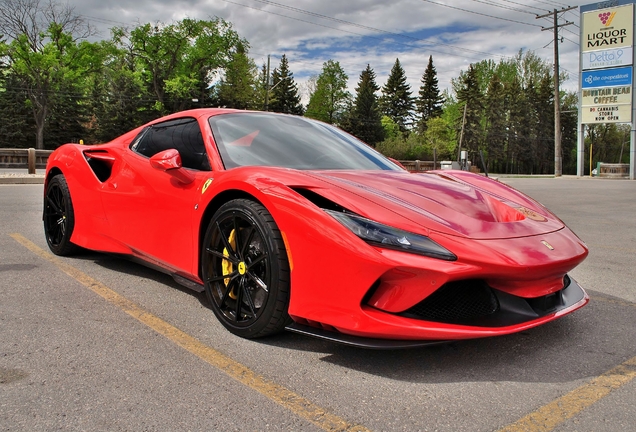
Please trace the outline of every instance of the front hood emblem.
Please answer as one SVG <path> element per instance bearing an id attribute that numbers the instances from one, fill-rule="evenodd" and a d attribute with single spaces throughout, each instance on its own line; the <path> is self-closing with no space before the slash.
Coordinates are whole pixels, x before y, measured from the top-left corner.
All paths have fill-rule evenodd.
<path id="1" fill-rule="evenodd" d="M 547 247 L 548 249 L 553 250 L 554 250 L 554 248 L 551 244 L 544 240 L 545 241 L 541 241 L 541 243 Z"/>
<path id="2" fill-rule="evenodd" d="M 546 218 L 540 215 L 536 212 L 532 210 L 525 207 L 521 207 L 517 208 L 517 212 L 518 211 L 528 218 L 535 221 L 542 222 L 546 222 L 547 220 Z"/>

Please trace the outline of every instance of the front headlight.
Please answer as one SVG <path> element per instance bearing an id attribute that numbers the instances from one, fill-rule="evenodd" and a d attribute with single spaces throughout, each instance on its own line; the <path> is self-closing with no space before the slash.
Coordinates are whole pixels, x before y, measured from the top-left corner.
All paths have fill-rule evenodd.
<path id="1" fill-rule="evenodd" d="M 388 226 L 379 223 L 366 218 L 348 213 L 340 212 L 325 209 L 323 210 L 329 214 L 349 229 L 356 235 L 368 243 L 379 247 L 408 252 L 434 258 L 450 261 L 455 261 L 457 258 L 454 254 L 427 237 Z"/>

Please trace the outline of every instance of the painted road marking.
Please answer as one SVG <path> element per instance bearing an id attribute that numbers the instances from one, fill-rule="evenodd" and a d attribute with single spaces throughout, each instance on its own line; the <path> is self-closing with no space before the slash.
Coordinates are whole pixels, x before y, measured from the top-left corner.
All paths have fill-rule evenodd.
<path id="1" fill-rule="evenodd" d="M 350 431 L 361 432 L 370 430 L 363 426 L 352 424 L 316 405 L 301 396 L 282 386 L 272 382 L 246 367 L 152 314 L 76 268 L 66 263 L 61 259 L 39 247 L 19 233 L 9 234 L 16 241 L 38 256 L 54 264 L 63 272 L 139 321 L 201 359 L 224 372 L 232 378 L 260 393 L 302 418 L 327 431 Z"/>
<path id="2" fill-rule="evenodd" d="M 636 356 L 628 360 L 559 398 L 543 406 L 514 423 L 502 428 L 497 432 L 545 432 L 550 431 L 608 395 L 613 391 L 629 383 L 636 378 Z M 591 300 L 610 303 L 628 307 L 636 307 L 636 303 L 605 298 L 592 295 Z"/>
<path id="3" fill-rule="evenodd" d="M 550 431 L 608 395 L 613 391 L 631 382 L 636 376 L 636 356 L 595 378 L 590 382 L 579 387 L 522 418 L 516 422 L 499 430 L 499 432 L 527 432 Z"/>

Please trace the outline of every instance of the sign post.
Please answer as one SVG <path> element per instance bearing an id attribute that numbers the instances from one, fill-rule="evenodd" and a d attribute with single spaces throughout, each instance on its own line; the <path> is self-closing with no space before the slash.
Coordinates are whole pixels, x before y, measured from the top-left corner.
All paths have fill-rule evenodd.
<path id="1" fill-rule="evenodd" d="M 630 144 L 630 162 L 629 179 L 636 179 L 636 100 L 634 96 L 633 61 L 636 54 L 634 48 L 634 4 L 636 0 L 610 0 L 581 6 L 580 65 L 579 130 L 577 149 L 577 176 L 582 177 L 584 173 L 585 159 L 584 154 L 585 150 L 584 137 L 586 124 L 613 123 L 631 123 Z"/>

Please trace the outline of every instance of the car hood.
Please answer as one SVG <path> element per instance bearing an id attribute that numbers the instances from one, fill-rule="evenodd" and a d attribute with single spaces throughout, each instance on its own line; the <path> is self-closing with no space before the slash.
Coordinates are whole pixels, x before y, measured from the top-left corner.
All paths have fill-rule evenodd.
<path id="1" fill-rule="evenodd" d="M 412 174 L 405 171 L 313 171 L 310 175 L 321 180 L 342 191 L 346 191 L 365 201 L 369 201 L 393 213 L 397 217 L 381 220 L 371 211 L 363 216 L 391 225 L 404 218 L 425 229 L 445 234 L 476 239 L 490 239 L 513 238 L 544 234 L 562 229 L 565 225 L 542 205 L 521 193 L 505 185 L 478 175 L 459 171 L 437 171 L 426 174 Z M 333 191 L 327 197 L 338 202 L 338 194 Z M 356 210 L 364 209 L 365 205 L 357 205 Z"/>

